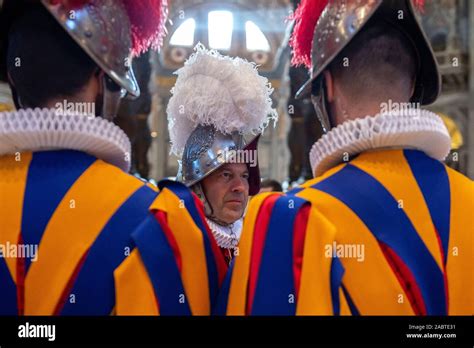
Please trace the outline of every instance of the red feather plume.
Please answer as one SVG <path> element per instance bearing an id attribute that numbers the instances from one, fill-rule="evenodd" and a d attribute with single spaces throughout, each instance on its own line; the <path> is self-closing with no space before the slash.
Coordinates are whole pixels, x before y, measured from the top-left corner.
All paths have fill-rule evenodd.
<path id="1" fill-rule="evenodd" d="M 168 13 L 168 0 L 122 0 L 124 4 L 131 22 L 132 48 L 132 55 L 137 56 L 146 51 L 150 48 L 157 49 L 162 45 L 163 39 L 166 34 L 166 24 Z"/>
<path id="2" fill-rule="evenodd" d="M 303 65 L 309 68 L 311 67 L 311 51 L 314 32 L 317 22 L 328 3 L 328 0 L 302 0 L 291 19 L 295 20 L 295 23 L 292 35 L 290 39 L 290 45 L 293 49 L 292 64 L 296 66 Z"/>
<path id="3" fill-rule="evenodd" d="M 318 21 L 329 1 L 327 0 L 302 0 L 291 19 L 295 20 L 295 23 L 292 35 L 290 39 L 290 45 L 292 48 L 293 55 L 291 63 L 295 66 L 305 65 L 306 67 L 311 68 L 311 53 L 314 31 Z M 418 11 L 423 12 L 424 10 L 425 0 L 413 0 L 414 6 Z"/>
<path id="4" fill-rule="evenodd" d="M 425 0 L 413 0 L 414 5 L 417 10 L 423 13 L 424 12 Z"/>
<path id="5" fill-rule="evenodd" d="M 162 45 L 163 39 L 166 34 L 166 24 L 168 13 L 168 0 L 122 0 L 131 24 L 131 31 L 132 47 L 131 51 L 133 56 L 137 56 L 146 51 L 150 48 L 157 49 Z M 81 8 L 88 4 L 93 5 L 94 0 L 50 0 L 54 3 L 62 3 L 69 8 L 74 9 Z"/>

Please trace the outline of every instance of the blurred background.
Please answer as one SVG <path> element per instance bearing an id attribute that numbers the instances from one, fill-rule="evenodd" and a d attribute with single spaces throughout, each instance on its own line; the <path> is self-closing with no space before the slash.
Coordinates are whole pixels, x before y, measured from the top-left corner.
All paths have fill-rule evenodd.
<path id="1" fill-rule="evenodd" d="M 308 157 L 311 146 L 322 134 L 310 100 L 294 100 L 293 96 L 308 76 L 305 68 L 290 68 L 290 51 L 287 44 L 291 28 L 287 18 L 294 10 L 299 0 L 171 0 L 168 33 L 161 51 L 143 55 L 133 63 L 143 94 L 137 101 L 123 103 L 117 122 L 130 137 L 133 145 L 133 171 L 144 178 L 159 180 L 165 177 L 175 177 L 177 170 L 177 159 L 169 154 L 169 138 L 167 129 L 166 106 L 171 95 L 170 90 L 175 83 L 176 78 L 173 72 L 180 68 L 193 51 L 193 47 L 199 42 L 226 55 L 243 57 L 258 64 L 260 73 L 269 79 L 274 89 L 273 102 L 279 113 L 279 122 L 275 128 L 269 126 L 260 141 L 259 156 L 262 178 L 278 180 L 285 189 L 312 177 Z M 429 109 L 439 114 L 444 120 L 451 134 L 453 150 L 447 160 L 449 165 L 474 179 L 474 2 L 466 0 L 427 0 L 421 20 L 434 49 L 441 69 L 442 79 L 442 96 Z M 0 85 L 0 105 L 5 94 Z"/>

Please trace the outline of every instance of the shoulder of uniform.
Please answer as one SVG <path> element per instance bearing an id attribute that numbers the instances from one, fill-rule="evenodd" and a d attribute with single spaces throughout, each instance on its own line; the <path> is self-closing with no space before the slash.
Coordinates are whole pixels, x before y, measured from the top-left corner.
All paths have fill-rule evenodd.
<path id="1" fill-rule="evenodd" d="M 453 186 L 458 188 L 467 195 L 471 195 L 474 194 L 474 181 L 470 179 L 470 178 L 459 172 L 447 166 L 446 167 L 446 171 L 448 175 L 451 188 Z"/>
<path id="2" fill-rule="evenodd" d="M 118 167 L 114 165 L 104 161 L 100 159 L 96 159 L 94 163 L 99 169 L 96 173 L 102 173 L 109 176 L 111 181 L 117 178 L 124 178 L 127 182 L 134 183 L 139 183 L 146 184 L 147 182 L 139 178 L 124 171 Z"/>
<path id="3" fill-rule="evenodd" d="M 279 216 L 284 216 L 289 219 L 300 215 L 303 207 L 311 205 L 310 201 L 302 197 L 292 194 L 273 193 L 260 196 L 260 195 L 255 197 L 253 202 L 249 207 L 249 211 L 251 211 L 258 216 L 257 220 L 265 219 L 272 219 Z"/>
<path id="4" fill-rule="evenodd" d="M 264 202 L 268 202 L 268 199 L 272 197 L 275 199 L 286 194 L 282 193 L 283 192 L 266 192 L 264 193 L 260 193 L 252 197 L 251 198 L 249 204 L 256 205 L 261 205 L 266 203 Z"/>
<path id="5" fill-rule="evenodd" d="M 346 163 L 342 163 L 328 170 L 323 174 L 315 178 L 309 180 L 302 184 L 299 188 L 302 189 L 306 189 L 311 188 L 340 171 L 341 170 L 348 164 Z"/>
<path id="6" fill-rule="evenodd" d="M 455 180 L 463 184 L 468 185 L 472 187 L 474 187 L 474 181 L 465 175 L 454 169 L 446 165 L 445 165 L 448 175 Z"/>

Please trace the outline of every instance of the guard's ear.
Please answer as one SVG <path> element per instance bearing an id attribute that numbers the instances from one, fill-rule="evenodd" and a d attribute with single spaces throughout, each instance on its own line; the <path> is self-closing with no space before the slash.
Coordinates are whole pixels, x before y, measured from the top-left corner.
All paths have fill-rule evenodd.
<path id="1" fill-rule="evenodd" d="M 96 77 L 99 88 L 99 90 L 102 94 L 104 91 L 104 78 L 103 78 L 105 73 L 100 68 L 96 68 L 96 69 L 93 74 L 95 79 Z"/>
<path id="2" fill-rule="evenodd" d="M 327 101 L 330 103 L 334 102 L 334 82 L 333 77 L 329 70 L 326 70 L 323 72 L 325 80 L 326 92 Z"/>

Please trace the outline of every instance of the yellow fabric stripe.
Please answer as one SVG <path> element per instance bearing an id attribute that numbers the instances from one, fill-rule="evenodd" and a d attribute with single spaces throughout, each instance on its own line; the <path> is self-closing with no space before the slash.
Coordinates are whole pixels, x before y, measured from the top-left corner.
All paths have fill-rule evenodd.
<path id="1" fill-rule="evenodd" d="M 116 304 L 115 308 L 117 315 L 159 315 L 159 311 L 153 287 L 149 278 L 145 267 L 138 251 L 138 249 L 134 249 L 131 253 L 114 272 Z"/>
<path id="2" fill-rule="evenodd" d="M 13 244 L 17 244 L 21 230 L 23 203 L 24 195 L 29 167 L 32 157 L 32 152 L 27 152 L 14 155 L 6 155 L 0 157 L 0 244 L 5 245 L 8 243 Z M 16 284 L 16 258 L 5 257 L 5 260 L 13 279 Z"/>
<path id="3" fill-rule="evenodd" d="M 175 238 L 181 255 L 182 265 L 181 276 L 188 301 L 193 315 L 210 315 L 210 302 L 208 274 L 204 244 L 202 233 L 198 226 L 195 224 L 189 212 L 185 209 L 184 205 L 174 193 L 165 187 L 149 208 L 160 210 L 166 212 L 168 224 Z"/>
<path id="4" fill-rule="evenodd" d="M 77 264 L 109 220 L 117 210 L 143 183 L 115 167 L 98 160 L 91 165 L 77 180 L 65 195 L 48 223 L 38 250 L 38 260 L 32 263 L 25 282 L 25 315 L 48 315 L 52 314 L 63 291 Z M 71 209 L 71 202 L 75 203 L 75 207 Z"/>
<path id="5" fill-rule="evenodd" d="M 247 300 L 247 290 L 249 278 L 250 262 L 255 224 L 261 206 L 265 199 L 276 193 L 269 192 L 256 195 L 251 199 L 247 213 L 245 217 L 240 241 L 239 242 L 238 253 L 235 258 L 235 262 L 229 291 L 227 310 L 227 315 L 245 315 L 246 304 Z"/>
<path id="6" fill-rule="evenodd" d="M 472 219 L 472 214 L 474 211 L 474 183 L 470 180 L 454 170 L 447 168 L 451 191 L 450 230 L 449 246 L 447 253 L 447 277 L 449 292 L 449 315 L 474 315 L 474 272 L 471 267 L 474 263 L 473 240 L 474 229 Z"/>
<path id="7" fill-rule="evenodd" d="M 369 174 L 381 183 L 390 193 L 398 204 L 403 203 L 403 209 L 421 238 L 440 268 L 444 269 L 442 260 L 440 247 L 432 220 L 430 215 L 429 210 L 422 193 L 403 154 L 403 150 L 385 150 L 363 153 L 350 163 Z"/>
<path id="8" fill-rule="evenodd" d="M 307 189 L 296 194 L 312 202 L 313 206 L 334 225 L 336 232 L 336 245 L 352 245 L 364 247 L 364 258 L 360 263 L 357 257 L 339 258 L 345 269 L 343 282 L 356 306 L 362 315 L 403 315 L 412 315 L 413 311 L 405 293 L 378 245 L 376 240 L 361 220 L 343 203 L 323 191 L 312 189 Z M 316 233 L 324 233 L 318 229 Z"/>
<path id="9" fill-rule="evenodd" d="M 332 245 L 336 232 L 333 226 L 316 209 L 312 208 L 309 217 L 307 225 L 304 247 L 304 253 L 296 314 L 299 315 L 332 315 L 333 311 L 331 293 L 331 284 L 330 279 L 332 258 L 325 255 L 325 245 Z"/>

